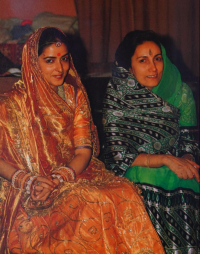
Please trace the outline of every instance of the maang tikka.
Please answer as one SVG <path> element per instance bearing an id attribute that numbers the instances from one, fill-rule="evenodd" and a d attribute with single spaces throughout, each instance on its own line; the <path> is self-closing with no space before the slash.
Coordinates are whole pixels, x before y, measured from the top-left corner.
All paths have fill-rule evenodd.
<path id="1" fill-rule="evenodd" d="M 60 47 L 62 44 L 60 41 L 55 43 L 56 47 Z"/>

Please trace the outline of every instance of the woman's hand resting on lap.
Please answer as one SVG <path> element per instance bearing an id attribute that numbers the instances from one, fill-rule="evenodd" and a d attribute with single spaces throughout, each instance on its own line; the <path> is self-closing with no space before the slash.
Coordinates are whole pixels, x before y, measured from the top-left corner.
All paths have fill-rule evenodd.
<path id="1" fill-rule="evenodd" d="M 53 181 L 50 177 L 38 176 L 34 181 L 31 187 L 31 198 L 35 201 L 45 201 L 49 196 L 51 194 L 53 190 L 57 188 L 59 184 L 59 180 L 57 179 L 53 179 Z"/>
<path id="2" fill-rule="evenodd" d="M 200 179 L 199 172 L 199 168 L 200 166 L 198 164 L 191 160 L 192 156 L 189 154 L 185 155 L 181 158 L 170 155 L 166 155 L 162 154 L 163 155 L 149 154 L 148 154 L 143 153 L 139 154 L 131 165 L 132 166 L 136 166 L 136 165 L 145 167 L 154 168 L 160 167 L 164 165 L 165 165 L 176 174 L 179 178 L 186 179 L 191 179 L 196 178 L 199 183 Z"/>
<path id="3" fill-rule="evenodd" d="M 165 155 L 164 158 L 164 165 L 168 166 L 179 178 L 187 179 L 191 179 L 196 178 L 198 182 L 200 181 L 199 172 L 199 165 L 193 161 L 183 157 L 181 158 L 170 155 Z"/>

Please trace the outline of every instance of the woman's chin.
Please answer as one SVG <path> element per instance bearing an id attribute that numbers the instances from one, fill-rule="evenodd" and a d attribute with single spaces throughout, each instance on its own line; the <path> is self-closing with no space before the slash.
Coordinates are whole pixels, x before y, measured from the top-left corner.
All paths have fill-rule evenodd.
<path id="1" fill-rule="evenodd" d="M 151 90 L 159 84 L 157 82 L 155 83 L 152 84 L 152 83 L 144 85 L 144 86 L 150 90 Z"/>

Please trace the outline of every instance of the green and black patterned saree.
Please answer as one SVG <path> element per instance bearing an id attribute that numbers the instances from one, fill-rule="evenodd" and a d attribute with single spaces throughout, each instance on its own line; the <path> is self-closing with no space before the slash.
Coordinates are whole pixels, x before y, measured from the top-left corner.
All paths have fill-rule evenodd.
<path id="1" fill-rule="evenodd" d="M 200 185 L 195 179 L 189 180 L 181 179 L 166 166 L 158 168 L 150 168 L 138 166 L 130 167 L 135 158 L 141 153 L 156 154 L 169 154 L 180 157 L 187 153 L 192 154 L 197 161 L 199 157 L 199 148 L 195 141 L 191 140 L 190 129 L 196 125 L 196 113 L 195 104 L 191 90 L 186 84 L 181 81 L 180 73 L 167 57 L 164 49 L 162 46 L 162 52 L 164 64 L 164 69 L 162 78 L 158 86 L 151 91 L 139 84 L 132 74 L 115 62 L 113 66 L 113 75 L 108 85 L 104 101 L 103 115 L 103 119 L 105 138 L 104 161 L 107 168 L 113 171 L 118 175 L 127 177 L 139 186 L 142 191 L 145 205 L 154 226 L 160 237 L 167 254 L 175 253 L 179 254 L 192 253 L 198 253 L 199 249 L 199 223 Z"/>

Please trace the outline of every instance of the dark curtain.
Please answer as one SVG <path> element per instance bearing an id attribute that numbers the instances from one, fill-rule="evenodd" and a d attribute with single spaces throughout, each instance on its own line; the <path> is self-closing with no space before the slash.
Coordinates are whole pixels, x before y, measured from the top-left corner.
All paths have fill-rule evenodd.
<path id="1" fill-rule="evenodd" d="M 110 71 L 110 66 L 114 59 L 114 55 L 117 47 L 125 35 L 130 31 L 137 29 L 149 29 L 153 30 L 161 35 L 168 54 L 170 58 L 178 67 L 182 75 L 192 77 L 199 77 L 199 0 L 75 0 L 78 15 L 80 35 L 86 48 L 88 55 L 88 70 L 90 73 L 94 72 L 98 74 L 104 73 Z"/>

